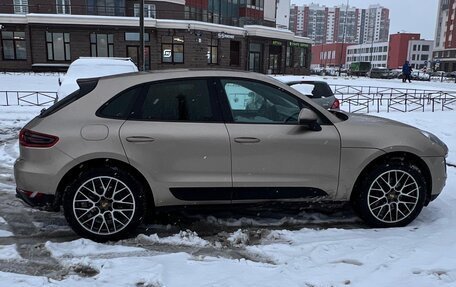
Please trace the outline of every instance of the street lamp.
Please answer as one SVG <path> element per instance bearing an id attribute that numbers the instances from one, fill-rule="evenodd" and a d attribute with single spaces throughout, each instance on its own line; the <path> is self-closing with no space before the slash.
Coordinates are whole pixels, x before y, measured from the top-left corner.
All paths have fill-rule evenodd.
<path id="1" fill-rule="evenodd" d="M 140 52 L 138 56 L 138 60 L 139 70 L 144 71 L 145 69 L 145 57 L 144 53 L 145 48 L 144 37 L 145 30 L 144 25 L 144 0 L 140 0 L 140 4 L 139 23 L 140 29 L 139 33 L 140 45 Z"/>

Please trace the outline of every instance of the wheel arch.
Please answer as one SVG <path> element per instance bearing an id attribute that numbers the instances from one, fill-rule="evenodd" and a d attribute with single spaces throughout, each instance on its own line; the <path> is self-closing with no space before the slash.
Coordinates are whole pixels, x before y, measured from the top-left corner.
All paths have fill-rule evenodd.
<path id="1" fill-rule="evenodd" d="M 386 163 L 392 160 L 398 160 L 410 162 L 416 165 L 423 174 L 426 185 L 426 194 L 425 205 L 429 204 L 431 198 L 432 186 L 432 177 L 429 168 L 425 162 L 418 156 L 412 153 L 408 152 L 391 152 L 380 156 L 371 161 L 361 172 L 358 176 L 353 187 L 350 197 L 350 201 L 353 202 L 360 193 L 360 186 L 362 181 L 369 172 L 379 164 Z"/>
<path id="2" fill-rule="evenodd" d="M 103 167 L 115 167 L 120 168 L 127 171 L 136 179 L 141 183 L 145 190 L 146 198 L 147 202 L 146 202 L 148 214 L 153 210 L 155 206 L 154 201 L 152 190 L 148 182 L 144 176 L 141 172 L 131 165 L 125 162 L 116 159 L 108 158 L 98 158 L 89 160 L 79 163 L 70 169 L 62 178 L 58 184 L 57 187 L 54 205 L 57 210 L 62 204 L 63 196 L 69 183 L 73 181 L 75 177 L 79 175 L 83 170 L 87 170 L 88 168 Z"/>

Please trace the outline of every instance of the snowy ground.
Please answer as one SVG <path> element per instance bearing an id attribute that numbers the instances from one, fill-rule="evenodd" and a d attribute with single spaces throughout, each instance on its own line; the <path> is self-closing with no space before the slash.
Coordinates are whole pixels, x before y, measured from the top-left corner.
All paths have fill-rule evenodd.
<path id="1" fill-rule="evenodd" d="M 14 198 L 14 181 L 11 168 L 17 155 L 17 131 L 42 108 L 32 107 L 0 107 L 0 286 L 222 286 L 424 286 L 456 286 L 456 185 L 456 168 L 448 166 L 448 181 L 442 195 L 428 206 L 412 224 L 404 228 L 388 229 L 371 229 L 366 227 L 348 210 L 342 209 L 333 214 L 287 210 L 275 212 L 252 212 L 175 215 L 158 223 L 142 226 L 130 240 L 100 244 L 78 238 L 67 226 L 62 215 L 30 209 Z M 456 165 L 456 111 L 443 112 L 383 113 L 379 115 L 411 124 L 434 133 L 447 143 L 450 149 L 448 161 Z M 56 76 L 0 76 L 0 92 L 7 84 L 18 89 L 56 89 Z M 367 79 L 344 79 L 324 78 L 329 82 L 341 82 L 358 85 L 403 86 L 399 81 L 375 81 Z M 416 82 L 409 84 L 427 89 L 456 90 L 456 84 Z"/>

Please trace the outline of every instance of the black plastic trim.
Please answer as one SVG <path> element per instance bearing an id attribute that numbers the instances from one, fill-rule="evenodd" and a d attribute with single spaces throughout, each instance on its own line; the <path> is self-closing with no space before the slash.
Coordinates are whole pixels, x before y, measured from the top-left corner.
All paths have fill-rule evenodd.
<path id="1" fill-rule="evenodd" d="M 257 200 L 280 199 L 293 199 L 323 197 L 328 196 L 328 194 L 322 190 L 310 187 L 184 187 L 182 188 L 170 188 L 171 193 L 178 199 L 186 201 L 205 201 L 228 200 Z"/>
<path id="2" fill-rule="evenodd" d="M 57 102 L 53 105 L 47 109 L 42 111 L 38 117 L 43 118 L 53 114 L 88 94 L 95 89 L 98 83 L 99 78 L 92 78 L 88 79 L 82 79 L 76 80 L 80 88 L 74 92 Z"/>

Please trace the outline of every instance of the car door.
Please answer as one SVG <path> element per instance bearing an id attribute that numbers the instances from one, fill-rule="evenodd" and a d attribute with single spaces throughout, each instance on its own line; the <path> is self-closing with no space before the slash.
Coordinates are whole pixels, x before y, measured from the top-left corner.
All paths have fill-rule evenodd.
<path id="1" fill-rule="evenodd" d="M 229 203 L 231 199 L 231 166 L 229 137 L 225 126 L 221 118 L 219 106 L 216 101 L 216 97 L 211 96 L 212 84 L 211 80 L 202 78 L 182 79 L 150 83 L 145 86 L 132 116 L 125 122 L 120 131 L 120 137 L 129 161 L 145 175 L 151 186 L 155 202 L 157 206 L 199 203 Z"/>
<path id="2" fill-rule="evenodd" d="M 227 127 L 230 138 L 232 157 L 233 191 L 233 202 L 242 201 L 271 200 L 299 200 L 322 196 L 333 197 L 337 192 L 340 155 L 340 137 L 335 127 L 320 113 L 320 120 L 321 130 L 315 131 L 298 125 L 298 116 L 302 107 L 306 106 L 305 101 L 277 87 L 259 81 L 230 78 L 220 78 L 220 91 L 228 120 Z"/>

